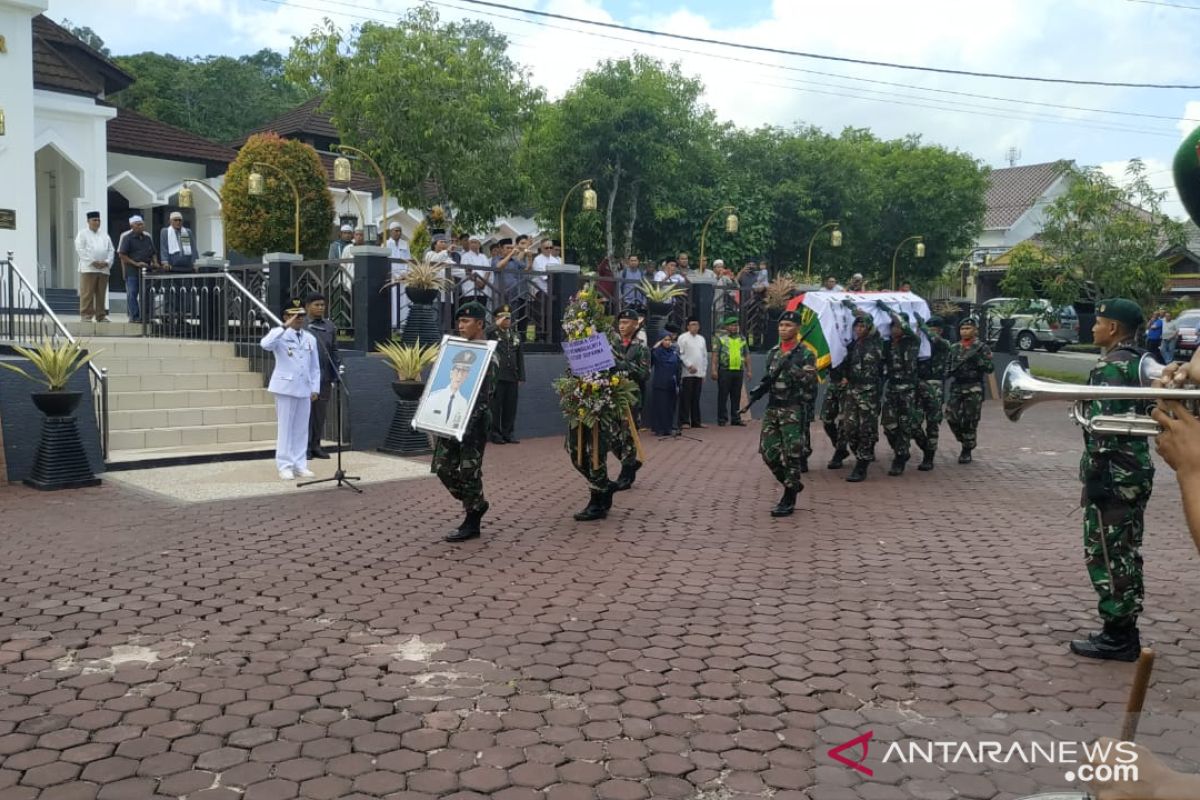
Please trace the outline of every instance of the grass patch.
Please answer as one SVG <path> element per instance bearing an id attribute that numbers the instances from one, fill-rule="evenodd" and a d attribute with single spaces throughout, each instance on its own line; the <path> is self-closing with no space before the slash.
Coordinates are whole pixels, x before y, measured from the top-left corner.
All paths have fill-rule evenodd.
<path id="1" fill-rule="evenodd" d="M 1036 367 L 1031 367 L 1030 372 L 1034 377 L 1066 383 L 1079 384 L 1086 384 L 1088 379 L 1087 375 L 1080 374 L 1061 370 L 1047 369 Z"/>
<path id="2" fill-rule="evenodd" d="M 1091 344 L 1067 344 L 1061 349 L 1070 352 L 1100 354 L 1101 348 L 1097 345 Z"/>

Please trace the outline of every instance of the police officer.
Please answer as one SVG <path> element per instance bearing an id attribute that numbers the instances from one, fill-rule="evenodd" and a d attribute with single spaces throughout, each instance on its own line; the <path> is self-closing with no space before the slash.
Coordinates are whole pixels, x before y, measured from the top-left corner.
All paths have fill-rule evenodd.
<path id="1" fill-rule="evenodd" d="M 483 456 L 491 426 L 491 403 L 495 389 L 498 366 L 494 355 L 484 373 L 478 394 L 466 426 L 462 441 L 436 436 L 431 468 L 454 498 L 462 503 L 465 513 L 464 523 L 444 537 L 447 542 L 458 542 L 481 536 L 481 519 L 490 507 L 484 495 L 482 476 Z M 461 306 L 456 315 L 458 335 L 469 340 L 476 341 L 485 339 L 486 309 L 476 301 Z"/>
<path id="2" fill-rule="evenodd" d="M 880 301 L 880 306 L 890 313 L 891 323 L 889 339 L 885 346 L 885 365 L 887 385 L 882 407 L 882 427 L 894 455 L 888 476 L 898 476 L 902 474 L 910 457 L 910 446 L 916 427 L 917 362 L 920 339 L 910 326 L 906 314 L 894 312 Z M 925 438 L 919 435 L 918 445 Z"/>
<path id="3" fill-rule="evenodd" d="M 749 395 L 749 402 L 740 413 L 748 413 L 751 405 L 763 396 L 769 396 L 768 406 L 762 422 L 760 437 L 760 452 L 764 461 L 775 477 L 784 487 L 783 496 L 770 513 L 775 517 L 790 516 L 794 511 L 796 496 L 803 490 L 802 475 L 805 458 L 806 432 L 810 421 L 808 408 L 817 386 L 817 372 L 814 353 L 798 338 L 800 315 L 794 311 L 785 311 L 778 322 L 779 343 L 768 352 L 764 377 Z"/>
<path id="4" fill-rule="evenodd" d="M 495 444 L 518 443 L 513 434 L 517 410 L 519 385 L 525 381 L 524 355 L 520 334 L 512 328 L 512 314 L 509 306 L 504 306 L 494 314 L 495 326 L 489 337 L 497 342 L 496 353 L 498 365 L 496 390 L 493 402 L 493 421 L 490 441 Z"/>
<path id="5" fill-rule="evenodd" d="M 308 320 L 306 330 L 312 334 L 318 345 L 318 355 L 321 371 L 320 395 L 313 402 L 309 421 L 308 458 L 327 459 L 331 457 L 321 446 L 333 383 L 338 383 L 341 361 L 337 343 L 336 326 L 325 317 L 327 301 L 323 294 L 314 291 L 305 298 L 305 308 Z"/>
<path id="6" fill-rule="evenodd" d="M 1083 485 L 1081 504 L 1084 509 L 1084 542 L 1088 575 L 1099 597 L 1098 610 L 1103 623 L 1103 631 L 1070 643 L 1071 652 L 1090 658 L 1135 661 L 1140 653 L 1140 637 L 1136 622 L 1142 610 L 1144 590 L 1140 549 L 1144 530 L 1144 511 L 1151 495 L 1155 470 L 1149 455 L 1149 443 L 1146 437 L 1085 433 L 1079 474 Z M 1102 348 L 1102 356 L 1089 375 L 1089 386 L 1140 386 L 1139 361 L 1144 351 L 1134 346 L 1134 337 L 1143 320 L 1141 309 L 1133 300 L 1117 298 L 1102 301 L 1097 305 L 1092 340 Z M 1145 411 L 1134 400 L 1095 400 L 1088 404 L 1087 417 Z"/>
<path id="7" fill-rule="evenodd" d="M 752 379 L 748 340 L 739 333 L 739 321 L 737 315 L 729 315 L 722 320 L 723 330 L 717 333 L 713 338 L 710 378 L 717 383 L 717 408 L 718 426 L 724 426 L 731 423 L 735 426 L 743 426 L 739 411 L 743 381 Z"/>
<path id="8" fill-rule="evenodd" d="M 973 450 L 977 444 L 976 433 L 982 410 L 983 398 L 982 379 L 994 370 L 991 349 L 977 337 L 978 325 L 974 317 L 966 317 L 959 323 L 960 341 L 953 344 L 950 349 L 948 374 L 952 381 L 949 398 L 945 410 L 945 417 L 952 431 L 962 447 L 957 463 L 964 464 L 971 463 Z"/>
<path id="9" fill-rule="evenodd" d="M 635 310 L 627 308 L 619 313 L 617 319 L 618 333 L 612 343 L 616 372 L 623 374 L 639 386 L 638 397 L 630 411 L 635 424 L 640 417 L 645 395 L 645 388 L 650 372 L 650 351 L 637 335 L 641 325 L 639 315 Z M 621 424 L 613 426 L 609 432 L 609 446 L 622 465 L 615 487 L 616 491 L 630 489 L 643 462 L 637 459 L 637 449 L 628 420 Z"/>
<path id="10" fill-rule="evenodd" d="M 851 483 L 865 480 L 869 465 L 874 459 L 874 449 L 877 441 L 884 363 L 883 343 L 875 329 L 871 316 L 856 309 L 852 340 L 848 346 L 847 353 L 840 366 L 844 391 L 839 440 L 856 459 L 855 466 L 846 480 Z"/>
<path id="11" fill-rule="evenodd" d="M 939 432 L 943 414 L 944 383 L 950 354 L 950 343 L 941 336 L 943 324 L 941 317 L 933 316 L 926 322 L 917 317 L 918 326 L 930 340 L 931 356 L 918 361 L 918 413 L 916 433 L 920 433 L 923 424 L 924 441 L 918 440 L 923 452 L 923 460 L 918 467 L 918 471 L 931 471 L 934 467 L 934 460 L 939 440 Z"/>

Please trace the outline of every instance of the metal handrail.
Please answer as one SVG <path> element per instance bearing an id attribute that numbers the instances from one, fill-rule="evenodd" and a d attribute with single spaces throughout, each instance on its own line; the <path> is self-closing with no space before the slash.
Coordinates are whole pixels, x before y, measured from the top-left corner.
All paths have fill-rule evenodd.
<path id="1" fill-rule="evenodd" d="M 107 369 L 99 367 L 92 361 L 86 365 L 91 375 L 99 382 L 101 400 L 99 412 L 102 457 L 108 459 L 109 434 L 108 383 Z M 11 276 L 15 276 L 36 301 L 42 313 L 50 319 L 59 333 L 73 344 L 78 344 L 76 339 L 54 312 L 38 290 L 30 285 L 13 263 L 13 253 L 9 252 L 5 263 Z"/>
<path id="2" fill-rule="evenodd" d="M 256 308 L 276 325 L 283 326 L 283 321 L 277 316 L 257 297 L 247 289 L 244 284 L 234 276 L 224 272 L 207 275 L 206 277 L 211 277 L 220 276 L 229 284 L 233 286 L 236 291 L 253 303 Z"/>

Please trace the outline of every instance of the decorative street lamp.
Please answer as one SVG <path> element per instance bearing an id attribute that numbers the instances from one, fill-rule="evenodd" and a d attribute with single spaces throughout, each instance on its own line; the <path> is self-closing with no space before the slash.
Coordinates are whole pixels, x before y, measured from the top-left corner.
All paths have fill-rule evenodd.
<path id="1" fill-rule="evenodd" d="M 924 258 L 926 250 L 922 235 L 915 235 L 902 240 L 895 249 L 892 264 L 891 288 L 894 292 L 896 288 L 896 265 L 898 254 L 903 245 L 910 241 L 917 241 L 914 253 L 915 258 Z"/>
<path id="2" fill-rule="evenodd" d="M 582 199 L 582 211 L 595 211 L 598 206 L 598 196 L 592 187 L 593 179 L 585 179 L 572 186 L 565 195 L 560 208 L 559 242 L 561 255 L 564 262 L 567 257 L 565 218 L 565 211 L 569 199 L 576 189 L 585 186 Z"/>
<path id="3" fill-rule="evenodd" d="M 380 182 L 382 197 L 382 224 L 385 229 L 388 223 L 387 216 L 387 210 L 388 194 L 384 174 L 376 162 L 365 152 L 357 148 L 342 144 L 331 146 L 333 151 L 342 151 L 354 154 L 368 162 L 374 169 Z M 352 176 L 352 168 L 350 159 L 344 156 L 338 156 L 334 162 L 334 181 L 348 183 Z M 367 226 L 367 221 L 363 220 L 362 224 L 365 232 Z"/>
<path id="4" fill-rule="evenodd" d="M 283 169 L 268 163 L 256 162 L 252 165 L 255 171 L 251 172 L 248 181 L 248 193 L 253 196 L 259 196 L 265 193 L 265 181 L 263 175 L 256 170 L 264 168 L 277 173 L 285 180 L 292 190 L 294 197 L 294 253 L 300 255 L 300 197 L 296 185 Z"/>
<path id="5" fill-rule="evenodd" d="M 808 247 L 805 283 L 811 283 L 811 273 L 812 251 L 815 240 L 822 231 L 829 228 L 833 228 L 830 238 L 831 247 L 838 248 L 842 245 L 842 234 L 839 221 L 832 221 L 826 223 L 816 230 L 811 238 Z"/>
<path id="6" fill-rule="evenodd" d="M 736 208 L 731 205 L 725 205 L 713 211 L 706 220 L 702 229 L 700 244 L 699 264 L 701 273 L 707 270 L 705 255 L 706 235 L 709 226 L 715 216 L 722 211 L 731 212 L 725 217 L 724 227 L 727 234 L 736 234 L 739 229 L 739 219 L 736 213 Z"/>

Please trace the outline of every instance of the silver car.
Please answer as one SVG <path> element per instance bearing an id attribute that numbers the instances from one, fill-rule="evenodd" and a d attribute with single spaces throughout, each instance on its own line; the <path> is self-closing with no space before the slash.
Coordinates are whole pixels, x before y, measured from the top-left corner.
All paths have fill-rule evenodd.
<path id="1" fill-rule="evenodd" d="M 987 315 L 989 344 L 995 344 L 999 339 L 1001 328 L 1000 321 L 1004 316 L 1003 311 L 1015 304 L 1017 312 L 1010 314 L 1014 320 L 1013 331 L 1014 342 L 1019 350 L 1028 351 L 1041 347 L 1052 353 L 1066 345 L 1079 343 L 1079 320 L 1074 308 L 1070 306 L 1054 309 L 1047 300 L 1018 300 L 1014 298 L 993 298 L 982 304 L 983 311 Z"/>

